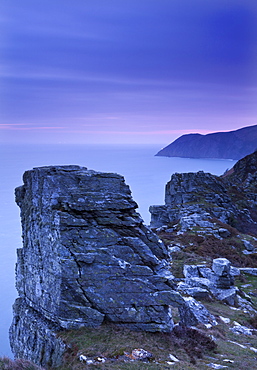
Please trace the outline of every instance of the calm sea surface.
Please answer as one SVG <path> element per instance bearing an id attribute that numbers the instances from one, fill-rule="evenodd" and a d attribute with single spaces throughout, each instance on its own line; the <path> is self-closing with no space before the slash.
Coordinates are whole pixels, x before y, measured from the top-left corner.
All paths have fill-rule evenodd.
<path id="1" fill-rule="evenodd" d="M 213 160 L 155 157 L 156 152 L 160 150 L 160 146 L 134 146 L 66 145 L 59 144 L 55 145 L 0 145 L 0 167 L 1 171 L 0 190 L 0 308 L 1 315 L 0 320 L 0 356 L 4 355 L 11 356 L 9 345 L 8 332 L 12 317 L 12 305 L 16 297 L 15 280 L 16 249 L 21 247 L 21 231 L 19 215 L 19 209 L 14 200 L 14 188 L 22 184 L 22 175 L 25 171 L 39 166 L 54 165 L 77 164 L 95 170 L 105 172 L 115 172 L 123 175 L 132 192 L 133 197 L 139 206 L 139 211 L 147 225 L 150 221 L 150 215 L 148 209 L 150 205 L 159 205 L 164 204 L 164 186 L 174 172 L 196 172 L 200 170 L 218 175 L 234 165 L 235 161 L 227 160 Z"/>

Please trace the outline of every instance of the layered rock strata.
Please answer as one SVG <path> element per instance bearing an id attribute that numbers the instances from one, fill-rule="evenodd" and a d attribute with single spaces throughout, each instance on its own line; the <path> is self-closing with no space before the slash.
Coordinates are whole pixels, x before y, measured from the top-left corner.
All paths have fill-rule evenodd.
<path id="1" fill-rule="evenodd" d="M 172 277 L 167 268 L 167 251 L 162 242 L 144 224 L 139 214 L 134 210 L 138 207 L 131 197 L 131 193 L 122 176 L 116 174 L 95 172 L 79 166 L 53 166 L 37 168 L 24 173 L 24 185 L 16 189 L 16 201 L 21 210 L 23 248 L 18 249 L 18 260 L 16 270 L 16 284 L 19 296 L 14 306 L 14 317 L 10 332 L 11 346 L 16 358 L 27 358 L 47 368 L 60 365 L 66 345 L 56 335 L 58 330 L 101 325 L 105 320 L 134 329 L 153 331 L 171 332 L 173 325 L 169 305 L 181 306 L 184 302 L 180 294 L 172 290 Z"/>
<path id="2" fill-rule="evenodd" d="M 233 203 L 222 180 L 211 174 L 200 171 L 196 173 L 176 173 L 171 176 L 171 180 L 166 184 L 165 195 L 165 205 L 159 206 L 150 206 L 151 220 L 151 227 L 159 227 L 166 225 L 180 223 L 182 233 L 195 227 L 201 227 L 205 228 L 212 227 L 210 219 L 215 217 L 224 223 L 229 223 L 230 218 L 239 212 L 237 208 Z"/>

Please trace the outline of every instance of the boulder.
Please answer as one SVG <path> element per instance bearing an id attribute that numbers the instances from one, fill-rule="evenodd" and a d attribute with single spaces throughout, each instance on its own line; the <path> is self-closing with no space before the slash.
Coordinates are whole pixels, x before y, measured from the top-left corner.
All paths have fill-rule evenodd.
<path id="1" fill-rule="evenodd" d="M 233 287 L 228 289 L 223 289 L 213 288 L 211 291 L 211 292 L 216 299 L 222 302 L 231 306 L 236 306 L 238 302 L 237 292 L 237 288 Z"/>
<path id="2" fill-rule="evenodd" d="M 203 265 L 185 265 L 183 270 L 185 278 L 185 281 L 178 284 L 178 290 L 186 294 L 191 295 L 195 298 L 207 298 L 214 297 L 218 300 L 222 301 L 227 304 L 234 306 L 238 303 L 237 288 L 233 287 L 234 278 L 232 277 L 235 275 L 240 274 L 240 270 L 233 268 L 232 270 L 230 261 L 224 258 L 218 258 L 213 260 L 212 269 L 208 268 Z M 233 270 L 234 275 L 231 275 Z"/>
<path id="3" fill-rule="evenodd" d="M 251 252 L 254 251 L 255 248 L 253 244 L 248 240 L 243 240 L 244 245 L 247 251 Z"/>
<path id="4" fill-rule="evenodd" d="M 187 279 L 185 280 L 186 284 L 191 287 L 198 287 L 202 289 L 211 289 L 212 283 L 209 279 L 205 278 L 193 277 L 189 279 Z"/>
<path id="5" fill-rule="evenodd" d="M 234 266 L 231 266 L 230 271 L 230 272 L 233 277 L 236 276 L 240 276 L 240 269 Z"/>
<path id="6" fill-rule="evenodd" d="M 251 275 L 256 276 L 257 276 L 257 268 L 239 268 L 240 272 Z"/>
<path id="7" fill-rule="evenodd" d="M 192 287 L 187 284 L 180 282 L 178 285 L 177 290 L 182 294 L 190 296 L 196 299 L 209 299 L 211 298 L 208 290 L 197 286 L 198 287 Z"/>
<path id="8" fill-rule="evenodd" d="M 218 258 L 213 260 L 212 269 L 214 274 L 212 280 L 213 283 L 215 287 L 222 289 L 229 289 L 233 284 L 233 278 L 230 272 L 231 265 L 230 261 L 225 258 Z"/>
<path id="9" fill-rule="evenodd" d="M 183 269 L 183 273 L 186 279 L 190 280 L 190 279 L 195 277 L 200 278 L 205 278 L 210 279 L 213 273 L 211 269 L 206 267 L 205 265 L 184 265 Z"/>
<path id="10" fill-rule="evenodd" d="M 172 258 L 172 254 L 176 253 L 181 252 L 182 249 L 180 247 L 176 246 L 168 246 L 168 251 L 170 258 Z"/>
<path id="11" fill-rule="evenodd" d="M 231 265 L 230 261 L 225 258 L 217 258 L 213 260 L 212 269 L 215 274 L 215 275 L 220 276 L 225 276 L 230 274 L 230 269 Z"/>
<path id="12" fill-rule="evenodd" d="M 206 327 L 211 327 L 218 324 L 214 316 L 210 314 L 208 310 L 205 307 L 205 306 L 191 297 L 187 297 L 183 300 L 185 300 L 185 304 L 181 306 L 180 306 L 179 310 L 182 324 L 184 324 L 188 326 L 192 326 L 196 325 L 200 323 L 206 325 Z"/>
<path id="13" fill-rule="evenodd" d="M 234 333 L 240 335 L 249 335 L 249 336 L 253 335 L 255 331 L 254 330 L 247 327 L 239 324 L 240 323 L 234 322 L 234 326 L 231 328 L 229 329 Z"/>
<path id="14" fill-rule="evenodd" d="M 226 238 L 231 236 L 231 233 L 228 229 L 224 228 L 219 228 L 218 231 L 219 235 L 223 238 Z"/>
<path id="15" fill-rule="evenodd" d="M 199 269 L 199 265 L 184 265 L 183 269 L 183 273 L 186 279 L 191 279 L 193 277 L 200 277 Z"/>

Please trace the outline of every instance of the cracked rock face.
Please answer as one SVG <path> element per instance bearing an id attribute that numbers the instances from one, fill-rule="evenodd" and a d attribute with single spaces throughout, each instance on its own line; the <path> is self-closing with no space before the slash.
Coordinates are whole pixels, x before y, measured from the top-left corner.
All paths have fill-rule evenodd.
<path id="1" fill-rule="evenodd" d="M 234 215 L 236 209 L 227 193 L 227 190 L 221 179 L 213 175 L 200 171 L 196 173 L 176 173 L 171 176 L 171 180 L 166 184 L 165 193 L 165 206 L 150 206 L 151 220 L 151 226 L 156 227 L 180 221 L 183 232 L 194 227 L 207 227 L 212 225 L 207 221 L 214 216 L 223 222 L 227 222 L 232 212 Z"/>
<path id="2" fill-rule="evenodd" d="M 218 177 L 214 175 L 200 171 L 196 173 L 176 173 L 171 176 L 171 180 L 166 184 L 165 195 L 165 205 L 150 207 L 151 219 L 151 226 L 154 228 L 159 228 L 166 225 L 175 224 L 179 225 L 181 233 L 189 230 L 203 228 L 212 233 L 215 237 L 220 238 L 230 236 L 224 229 L 216 230 L 214 219 L 218 220 L 225 224 L 235 227 L 241 232 L 248 233 L 257 234 L 257 204 L 256 191 L 257 169 L 255 166 L 255 172 L 250 173 L 244 182 L 238 184 L 235 179 L 237 174 L 241 176 L 237 169 L 242 167 L 235 165 L 232 175 L 226 175 L 226 177 Z M 249 160 L 255 158 L 255 164 L 257 156 L 257 151 L 251 155 Z M 244 162 L 245 158 L 237 163 Z"/>
<path id="3" fill-rule="evenodd" d="M 138 207 L 131 197 L 131 193 L 122 176 L 116 174 L 95 172 L 79 166 L 40 167 L 24 173 L 24 185 L 16 189 L 16 201 L 21 210 L 23 241 L 23 248 L 18 249 L 18 260 L 16 268 L 16 284 L 19 296 L 14 308 L 14 318 L 10 331 L 10 342 L 15 356 L 29 358 L 42 366 L 58 366 L 62 357 L 54 352 L 57 345 L 61 352 L 65 350 L 54 334 L 52 327 L 57 330 L 75 328 L 83 326 L 99 326 L 105 320 L 139 330 L 168 332 L 172 330 L 173 324 L 169 308 L 170 304 L 181 304 L 181 296 L 172 290 L 172 276 L 167 269 L 167 250 L 154 234 L 145 226 L 139 214 L 134 210 Z"/>

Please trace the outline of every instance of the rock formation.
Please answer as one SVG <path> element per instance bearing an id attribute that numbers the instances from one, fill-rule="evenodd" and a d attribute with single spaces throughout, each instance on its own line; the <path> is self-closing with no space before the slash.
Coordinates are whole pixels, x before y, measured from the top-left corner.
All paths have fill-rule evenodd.
<path id="1" fill-rule="evenodd" d="M 204 265 L 185 265 L 183 270 L 185 278 L 184 280 L 178 284 L 178 289 L 181 293 L 190 295 L 196 298 L 214 298 L 232 306 L 238 305 L 237 289 L 234 285 L 234 274 L 240 274 L 240 269 L 231 269 L 231 263 L 225 258 L 218 258 L 213 260 L 212 268 L 208 268 Z"/>
<path id="2" fill-rule="evenodd" d="M 131 193 L 122 176 L 116 174 L 95 172 L 79 166 L 53 166 L 37 168 L 24 173 L 24 185 L 16 189 L 16 201 L 21 210 L 23 248 L 18 249 L 18 260 L 16 270 L 16 284 L 19 296 L 14 305 L 14 317 L 10 332 L 11 346 L 16 358 L 27 358 L 47 368 L 59 365 L 66 346 L 58 337 L 57 332 L 64 329 L 78 328 L 84 326 L 98 326 L 107 321 L 135 329 L 150 331 L 171 332 L 173 325 L 169 305 L 182 306 L 184 302 L 180 294 L 172 290 L 173 282 L 167 263 L 168 254 L 164 245 L 152 231 L 144 225 L 140 215 L 134 210 L 138 207 L 131 197 Z"/>
<path id="3" fill-rule="evenodd" d="M 199 158 L 211 158 L 234 159 L 240 159 L 256 150 L 257 148 L 257 125 L 245 127 L 238 130 L 227 132 L 218 132 L 205 135 L 197 134 L 191 134 L 183 135 L 157 153 L 156 156 L 176 157 Z"/>
<path id="4" fill-rule="evenodd" d="M 220 234 L 228 231 L 214 225 L 214 219 L 236 228 L 241 232 L 257 235 L 257 196 L 256 192 L 257 184 L 257 151 L 237 162 L 235 166 L 222 177 L 218 177 L 211 174 L 200 171 L 197 173 L 176 173 L 171 176 L 171 180 L 167 183 L 165 193 L 165 205 L 150 207 L 151 219 L 151 226 L 157 228 L 165 226 L 170 227 L 176 224 L 181 232 L 204 227 L 206 233 L 213 233 L 218 237 L 225 236 Z"/>

